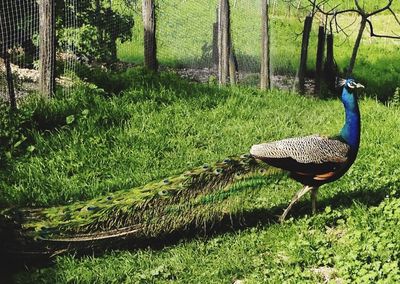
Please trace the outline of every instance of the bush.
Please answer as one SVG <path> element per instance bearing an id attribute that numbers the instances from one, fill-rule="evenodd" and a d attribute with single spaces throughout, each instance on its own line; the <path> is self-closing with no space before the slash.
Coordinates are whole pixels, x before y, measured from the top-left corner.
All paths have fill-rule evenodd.
<path id="1" fill-rule="evenodd" d="M 35 147 L 27 145 L 29 140 L 27 132 L 26 125 L 30 123 L 32 115 L 33 114 L 31 110 L 25 108 L 21 110 L 11 111 L 9 105 L 5 101 L 0 101 L 0 169 L 7 164 L 7 163 L 13 156 L 25 151 L 33 151 Z"/>
<path id="2" fill-rule="evenodd" d="M 132 16 L 123 15 L 110 7 L 107 0 L 106 5 L 100 1 L 88 0 L 90 1 L 80 1 L 79 6 L 79 13 L 76 14 L 77 18 L 78 27 L 67 27 L 65 15 L 67 9 L 71 9 L 71 13 L 75 13 L 74 8 L 64 5 L 64 1 L 58 1 L 57 4 L 58 9 L 57 14 L 57 37 L 58 41 L 61 46 L 73 46 L 75 54 L 81 57 L 85 57 L 89 60 L 97 60 L 107 62 L 117 61 L 117 48 L 116 44 L 117 40 L 123 43 L 131 38 L 134 21 Z"/>

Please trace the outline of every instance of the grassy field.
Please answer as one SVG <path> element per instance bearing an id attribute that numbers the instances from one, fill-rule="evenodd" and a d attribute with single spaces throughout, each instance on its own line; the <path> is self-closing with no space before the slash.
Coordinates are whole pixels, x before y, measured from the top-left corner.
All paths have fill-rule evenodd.
<path id="1" fill-rule="evenodd" d="M 158 59 L 162 65 L 177 67 L 190 67 L 195 68 L 212 67 L 212 25 L 215 21 L 217 0 L 186 1 L 176 0 L 159 1 L 157 29 Z M 354 71 L 354 76 L 365 81 L 369 87 L 371 96 L 375 96 L 384 101 L 391 97 L 400 80 L 400 51 L 399 40 L 372 38 L 365 32 Z M 297 12 L 292 8 L 290 16 L 286 5 L 279 1 L 279 5 L 271 7 L 271 66 L 274 74 L 288 74 L 292 76 L 296 74 L 299 64 L 303 22 L 306 13 L 301 10 Z M 233 45 L 238 58 L 239 72 L 258 72 L 260 59 L 260 32 L 261 28 L 260 11 L 260 1 L 237 0 L 232 2 L 232 31 Z M 341 33 L 335 35 L 335 58 L 341 72 L 348 66 L 359 24 L 359 19 L 346 30 L 348 37 Z M 119 49 L 119 57 L 125 61 L 137 63 L 143 62 L 143 30 L 140 13 L 135 16 L 134 41 L 122 44 Z M 386 13 L 372 19 L 376 32 L 384 34 L 400 34 L 400 28 L 390 14 Z M 317 15 L 314 21 L 310 40 L 308 68 L 312 77 L 315 64 L 318 27 L 321 21 L 321 15 Z M 346 15 L 337 18 L 341 27 L 346 27 L 358 19 L 355 15 Z M 361 1 L 367 11 L 371 11 L 382 5 L 375 1 Z M 344 9 L 353 7 L 353 1 L 331 1 L 333 5 L 340 3 Z M 400 5 L 396 0 L 393 6 L 394 11 L 400 11 Z"/>
<path id="2" fill-rule="evenodd" d="M 6 105 L 0 104 L 0 207 L 17 206 L 39 207 L 66 204 L 141 185 L 234 155 L 246 153 L 254 143 L 316 133 L 331 135 L 337 134 L 343 123 L 343 106 L 337 98 L 323 100 L 280 91 L 263 92 L 251 87 L 220 88 L 210 83 L 202 85 L 186 81 L 170 73 L 151 74 L 138 67 L 117 73 L 82 70 L 89 83 L 81 83 L 73 92 L 61 93 L 48 102 L 35 97 L 28 98 L 11 118 Z M 360 99 L 362 118 L 362 140 L 358 159 L 346 175 L 338 181 L 320 188 L 318 215 L 310 217 L 311 203 L 308 197 L 294 207 L 287 222 L 278 225 L 276 215 L 281 213 L 300 185 L 284 176 L 274 180 L 263 180 L 243 191 L 234 192 L 228 197 L 240 204 L 241 216 L 207 229 L 152 246 L 133 250 L 107 251 L 104 255 L 79 257 L 70 255 L 55 258 L 49 267 L 25 267 L 13 275 L 15 283 L 233 283 L 236 279 L 247 283 L 383 283 L 400 283 L 400 145 L 400 106 L 389 103 L 383 105 L 375 99 L 388 100 L 400 83 L 400 44 L 396 40 L 371 39 L 365 34 L 354 73 L 358 81 L 367 87 Z M 191 66 L 210 66 L 212 25 L 215 20 L 216 0 L 187 1 L 169 0 L 159 2 L 159 60 L 164 65 L 176 67 Z M 295 75 L 298 65 L 302 23 L 294 16 L 288 17 L 286 8 L 279 2 L 272 15 L 272 65 L 275 74 Z M 232 8 L 233 40 L 241 68 L 256 69 L 259 55 L 259 1 L 237 0 Z M 134 41 L 119 45 L 118 54 L 123 61 L 141 63 L 143 59 L 141 14 L 135 13 Z M 353 27 L 347 40 L 342 34 L 336 37 L 336 61 L 341 68 L 345 67 L 349 59 L 355 35 Z M 392 31 L 388 15 L 373 19 L 378 31 Z M 317 20 L 313 26 L 310 49 L 309 70 L 314 66 Z M 374 9 L 378 1 L 364 1 L 368 9 Z M 394 10 L 399 11 L 400 1 L 395 2 Z M 347 17 L 341 20 L 348 24 L 353 18 Z M 353 1 L 339 1 L 350 7 Z"/>
<path id="3" fill-rule="evenodd" d="M 11 139 L 9 145 L 1 148 L 2 167 L 0 173 L 0 201 L 2 206 L 44 206 L 62 204 L 94 197 L 119 189 L 144 184 L 152 180 L 183 172 L 187 168 L 222 159 L 228 156 L 247 152 L 253 143 L 315 133 L 337 134 L 343 122 L 342 105 L 338 99 L 320 100 L 277 91 L 268 93 L 249 88 L 228 89 L 190 83 L 167 73 L 158 76 L 149 74 L 141 69 L 133 69 L 122 74 L 109 77 L 108 83 L 100 76 L 94 81 L 106 91 L 92 85 L 83 85 L 70 95 L 59 95 L 53 100 L 45 102 L 32 98 L 22 107 L 16 123 L 2 126 L 2 136 Z M 233 225 L 237 229 L 217 230 L 206 238 L 202 231 L 189 238 L 175 239 L 172 245 L 154 250 L 149 248 L 127 251 L 110 251 L 99 257 L 88 256 L 80 258 L 71 255 L 56 258 L 51 267 L 26 269 L 13 276 L 16 283 L 232 283 L 236 278 L 247 283 L 315 283 L 328 276 L 344 283 L 395 283 L 400 281 L 399 261 L 400 243 L 399 227 L 400 213 L 400 158 L 398 154 L 400 142 L 399 107 L 387 107 L 362 95 L 360 104 L 363 122 L 362 141 L 358 159 L 347 175 L 339 181 L 323 187 L 320 191 L 319 213 L 315 216 L 309 217 L 311 204 L 307 198 L 293 209 L 293 216 L 283 225 L 277 224 L 275 214 L 281 212 L 300 185 L 284 177 L 275 181 L 266 181 L 250 191 L 239 193 L 231 197 L 240 199 L 247 226 Z M 118 86 L 119 95 L 110 94 Z"/>

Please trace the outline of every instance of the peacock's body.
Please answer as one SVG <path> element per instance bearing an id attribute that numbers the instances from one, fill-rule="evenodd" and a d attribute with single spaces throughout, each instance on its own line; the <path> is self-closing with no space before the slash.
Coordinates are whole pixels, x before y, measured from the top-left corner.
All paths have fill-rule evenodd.
<path id="1" fill-rule="evenodd" d="M 283 221 L 291 208 L 301 197 L 311 190 L 313 213 L 316 211 L 316 196 L 318 188 L 322 185 L 336 180 L 343 176 L 355 161 L 359 149 L 361 128 L 361 119 L 355 89 L 364 87 L 351 79 L 342 81 L 343 90 L 341 99 L 344 105 L 346 118 L 345 123 L 339 135 L 332 137 L 327 137 L 316 135 L 304 137 L 287 139 L 279 141 L 255 145 L 251 149 L 250 153 L 255 157 L 262 160 L 268 164 L 290 172 L 291 177 L 305 186 L 295 194 L 291 202 L 280 218 Z"/>
<path id="2" fill-rule="evenodd" d="M 129 190 L 121 190 L 99 198 L 63 206 L 39 209 L 24 209 L 14 208 L 0 210 L 0 251 L 20 255 L 53 255 L 65 251 L 85 249 L 97 247 L 109 247 L 112 242 L 161 236 L 194 225 L 200 227 L 205 223 L 224 217 L 226 210 L 223 196 L 229 195 L 229 191 L 246 179 L 256 176 L 269 176 L 280 173 L 282 169 L 290 172 L 292 178 L 302 183 L 304 187 L 294 197 L 292 201 L 281 217 L 282 221 L 296 201 L 311 189 L 313 204 L 313 211 L 315 211 L 316 194 L 318 187 L 341 177 L 353 163 L 356 157 L 360 141 L 360 115 L 354 90 L 362 86 L 349 79 L 344 84 L 342 96 L 346 114 L 346 122 L 339 136 L 331 138 L 316 135 L 299 138 L 294 138 L 252 146 L 250 155 L 230 158 L 210 166 L 206 165 L 166 179 Z"/>

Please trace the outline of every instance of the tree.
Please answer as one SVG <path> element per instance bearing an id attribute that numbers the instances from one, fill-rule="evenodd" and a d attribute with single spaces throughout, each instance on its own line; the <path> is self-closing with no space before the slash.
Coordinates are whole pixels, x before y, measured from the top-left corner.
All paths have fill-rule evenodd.
<path id="1" fill-rule="evenodd" d="M 332 17 L 338 26 L 337 16 L 346 13 L 354 13 L 358 14 L 361 19 L 360 24 L 355 42 L 353 47 L 352 54 L 350 59 L 349 64 L 346 69 L 346 75 L 349 76 L 352 74 L 355 65 L 358 52 L 365 29 L 368 28 L 371 37 L 388 38 L 396 39 L 400 39 L 400 35 L 392 34 L 379 34 L 375 32 L 371 17 L 384 12 L 387 11 L 393 16 L 394 22 L 400 26 L 400 22 L 399 18 L 393 10 L 392 8 L 393 0 L 386 0 L 381 8 L 376 9 L 368 13 L 360 4 L 359 0 L 354 0 L 355 8 L 351 9 L 337 10 L 328 12 L 324 11 L 321 5 L 317 5 L 318 11 L 326 15 Z M 344 32 L 345 29 L 339 28 L 339 30 Z"/>
<path id="2" fill-rule="evenodd" d="M 85 57 L 91 60 L 96 60 L 108 62 L 114 62 L 117 58 L 117 40 L 123 42 L 131 39 L 134 21 L 132 16 L 123 14 L 113 9 L 111 0 L 89 0 L 79 1 L 78 7 L 70 6 L 66 6 L 65 0 L 57 0 L 57 34 L 59 46 L 74 46 L 74 51 L 79 56 Z M 68 13 L 76 15 L 76 20 L 77 26 L 70 27 L 70 24 L 65 16 Z M 120 2 L 129 7 L 130 7 L 137 1 L 126 1 Z"/>
<path id="3" fill-rule="evenodd" d="M 300 9 L 302 10 L 309 11 L 307 16 L 305 17 L 303 30 L 302 33 L 302 39 L 300 59 L 299 67 L 298 72 L 298 83 L 296 87 L 300 93 L 305 93 L 305 78 L 307 71 L 307 67 L 308 51 L 310 35 L 312 29 L 312 25 L 314 17 L 317 11 L 317 7 L 322 5 L 325 3 L 329 2 L 329 0 L 308 0 L 306 6 L 301 6 L 301 1 L 290 0 L 286 0 L 287 3 L 296 7 L 296 9 Z"/>
<path id="4" fill-rule="evenodd" d="M 361 21 L 357 37 L 354 45 L 352 54 L 347 71 L 348 76 L 352 74 L 354 68 L 359 47 L 361 42 L 362 36 L 367 25 L 369 26 L 370 34 L 371 37 L 400 38 L 400 36 L 388 35 L 380 35 L 375 33 L 373 25 L 370 19 L 373 16 L 383 12 L 387 10 L 391 12 L 398 24 L 400 25 L 400 22 L 393 10 L 392 11 L 391 6 L 394 0 L 388 0 L 385 6 L 372 12 L 367 12 L 363 9 L 359 3 L 359 0 L 355 0 L 355 4 L 357 8 L 356 11 L 361 17 Z"/>

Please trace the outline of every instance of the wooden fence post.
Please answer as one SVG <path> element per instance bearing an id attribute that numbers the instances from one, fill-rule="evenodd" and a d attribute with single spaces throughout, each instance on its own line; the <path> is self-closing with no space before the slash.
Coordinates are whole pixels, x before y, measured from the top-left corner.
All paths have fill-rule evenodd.
<path id="1" fill-rule="evenodd" d="M 304 93 L 305 91 L 305 77 L 307 69 L 307 63 L 308 49 L 310 34 L 312 26 L 312 22 L 313 18 L 311 16 L 307 16 L 304 23 L 301 52 L 300 64 L 299 68 L 298 75 L 299 84 L 297 89 L 298 89 L 300 93 Z"/>
<path id="2" fill-rule="evenodd" d="M 42 95 L 47 98 L 51 97 L 54 93 L 55 89 L 55 62 L 56 58 L 55 41 L 55 0 L 41 0 L 39 6 L 39 36 L 40 40 L 39 47 L 39 61 L 40 59 L 39 68 L 39 72 L 40 76 L 39 83 L 39 89 Z"/>
<path id="3" fill-rule="evenodd" d="M 216 21 L 217 22 L 213 23 L 213 31 L 212 56 L 213 66 L 216 70 L 218 67 L 218 51 L 219 53 L 218 46 L 218 31 L 219 23 L 218 25 L 219 14 L 219 10 L 217 7 L 216 12 Z"/>
<path id="4" fill-rule="evenodd" d="M 236 83 L 236 79 L 237 65 L 236 56 L 235 58 L 234 50 L 232 46 L 230 46 L 229 61 L 229 73 L 230 83 L 231 85 L 235 85 Z"/>
<path id="5" fill-rule="evenodd" d="M 157 56 L 156 35 L 156 21 L 155 4 L 155 0 L 143 0 L 142 10 L 144 30 L 144 53 L 145 67 L 156 72 L 158 68 Z"/>
<path id="6" fill-rule="evenodd" d="M 230 15 L 229 10 L 229 0 L 220 0 L 219 5 L 218 30 L 218 50 L 219 48 L 218 57 L 219 61 L 218 76 L 220 85 L 224 85 L 228 82 L 229 64 L 229 55 L 230 57 L 229 49 L 230 45 L 229 40 L 229 26 L 230 18 L 229 20 Z"/>
<path id="7" fill-rule="evenodd" d="M 7 86 L 10 103 L 11 109 L 15 110 L 17 108 L 16 101 L 15 91 L 14 84 L 14 79 L 12 75 L 11 62 L 10 57 L 10 53 L 9 55 L 8 51 L 4 51 L 6 52 L 3 52 L 5 68 L 6 68 L 6 76 Z"/>
<path id="8" fill-rule="evenodd" d="M 325 46 L 325 30 L 324 26 L 320 26 L 319 28 L 318 39 L 317 53 L 316 62 L 316 70 L 315 81 L 316 79 L 315 86 L 315 94 L 320 94 L 321 88 L 321 83 L 323 75 L 322 73 L 323 69 L 323 62 Z"/>
<path id="9" fill-rule="evenodd" d="M 262 90 L 270 89 L 270 85 L 271 80 L 270 75 L 270 57 L 269 34 L 269 0 L 262 0 L 262 34 L 261 63 L 260 86 Z"/>
<path id="10" fill-rule="evenodd" d="M 230 83 L 231 85 L 235 85 L 237 80 L 236 75 L 236 74 L 238 70 L 237 59 L 234 51 L 232 37 L 230 19 L 230 8 L 228 5 L 229 10 L 228 19 L 228 34 L 229 54 L 229 63 L 228 61 L 229 69 L 229 75 Z M 236 5 L 236 0 L 234 4 Z M 229 1 L 228 4 L 229 6 Z"/>

